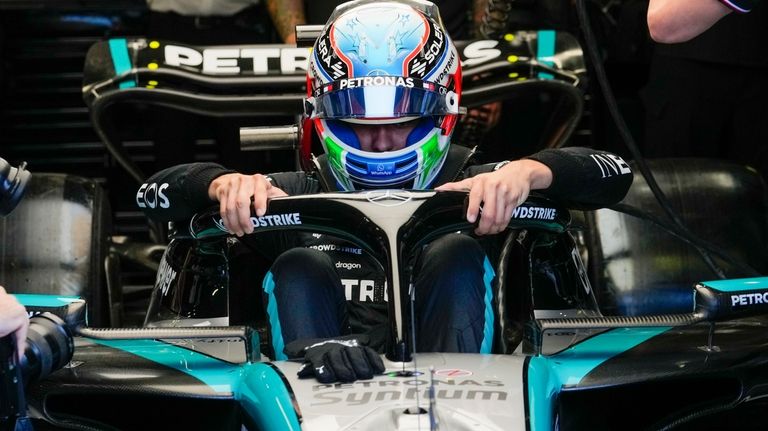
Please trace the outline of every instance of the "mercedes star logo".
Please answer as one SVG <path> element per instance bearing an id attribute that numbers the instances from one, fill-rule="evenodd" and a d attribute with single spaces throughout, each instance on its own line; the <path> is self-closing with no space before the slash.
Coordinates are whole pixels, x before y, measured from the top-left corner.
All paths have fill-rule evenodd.
<path id="1" fill-rule="evenodd" d="M 412 196 L 410 192 L 402 190 L 383 190 L 379 191 L 369 191 L 366 195 L 368 201 L 375 204 L 386 207 L 391 207 L 401 205 L 412 200 Z"/>

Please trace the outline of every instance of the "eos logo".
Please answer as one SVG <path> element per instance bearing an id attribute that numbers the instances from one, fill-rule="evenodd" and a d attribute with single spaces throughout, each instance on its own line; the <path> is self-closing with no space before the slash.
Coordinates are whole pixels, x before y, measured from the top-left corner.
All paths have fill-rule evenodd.
<path id="1" fill-rule="evenodd" d="M 170 205 L 169 199 L 167 197 L 164 192 L 168 187 L 169 183 L 164 183 L 158 186 L 157 182 L 148 184 L 144 183 L 137 192 L 136 199 L 137 205 L 141 208 L 149 208 L 153 209 L 159 206 L 161 208 L 167 209 Z"/>
<path id="2" fill-rule="evenodd" d="M 201 68 L 203 74 L 239 74 L 243 70 L 249 70 L 256 74 L 267 74 L 269 70 L 269 59 L 279 59 L 281 74 L 292 74 L 298 71 L 306 71 L 310 52 L 308 48 L 210 48 L 199 51 L 190 47 L 171 45 L 166 45 L 164 52 L 166 64 L 172 66 Z"/>

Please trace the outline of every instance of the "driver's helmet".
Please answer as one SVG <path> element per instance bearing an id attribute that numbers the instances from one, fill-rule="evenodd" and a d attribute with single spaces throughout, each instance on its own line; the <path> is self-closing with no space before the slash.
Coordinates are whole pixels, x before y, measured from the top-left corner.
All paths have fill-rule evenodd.
<path id="1" fill-rule="evenodd" d="M 336 8 L 314 45 L 308 68 L 308 120 L 313 122 L 328 158 L 330 168 L 341 189 L 400 188 L 426 189 L 431 187 L 447 156 L 450 138 L 458 118 L 461 83 L 460 59 L 457 50 L 443 27 L 437 7 L 430 2 L 419 0 L 376 1 L 359 0 L 342 4 Z M 383 152 L 363 151 L 351 124 L 380 124 L 399 123 L 412 120 L 416 125 L 407 138 L 405 148 Z"/>

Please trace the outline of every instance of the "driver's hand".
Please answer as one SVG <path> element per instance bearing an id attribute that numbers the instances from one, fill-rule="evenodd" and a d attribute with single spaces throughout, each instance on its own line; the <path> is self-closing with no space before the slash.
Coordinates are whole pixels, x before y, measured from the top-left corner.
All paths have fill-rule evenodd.
<path id="1" fill-rule="evenodd" d="M 441 191 L 469 191 L 469 197 L 468 208 L 466 216 L 469 223 L 474 223 L 479 219 L 475 233 L 479 235 L 496 234 L 506 229 L 514 209 L 526 200 L 531 190 L 543 189 L 548 188 L 552 181 L 552 171 L 545 165 L 537 161 L 526 159 L 521 159 L 507 164 L 493 172 L 481 174 L 457 182 L 447 183 L 435 189 Z"/>
<path id="2" fill-rule="evenodd" d="M 4 337 L 10 334 L 14 334 L 16 342 L 18 358 L 21 359 L 26 345 L 26 340 L 29 323 L 29 319 L 25 308 L 18 302 L 14 296 L 7 294 L 4 288 L 0 285 L 0 338 Z"/>
<path id="3" fill-rule="evenodd" d="M 220 214 L 225 225 L 229 231 L 239 236 L 253 232 L 253 225 L 250 219 L 252 206 L 258 216 L 263 216 L 266 211 L 268 199 L 287 195 L 283 190 L 272 185 L 270 181 L 262 174 L 246 175 L 235 173 L 219 176 L 211 182 L 208 192 L 210 198 L 220 203 Z"/>
<path id="4" fill-rule="evenodd" d="M 352 335 L 323 340 L 296 340 L 288 344 L 285 348 L 286 353 L 292 358 L 303 354 L 304 363 L 298 372 L 298 378 L 308 378 L 315 377 L 320 383 L 329 383 L 340 382 L 349 383 L 358 380 L 369 380 L 385 371 L 385 367 L 381 358 L 375 350 L 366 346 L 367 336 L 363 335 L 357 336 Z"/>

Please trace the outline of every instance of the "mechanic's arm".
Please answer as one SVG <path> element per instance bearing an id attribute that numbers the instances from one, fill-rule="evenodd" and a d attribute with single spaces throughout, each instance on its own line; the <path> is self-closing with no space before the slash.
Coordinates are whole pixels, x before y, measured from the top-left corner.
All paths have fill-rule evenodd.
<path id="1" fill-rule="evenodd" d="M 295 26 L 299 25 L 306 24 L 304 0 L 267 0 L 267 9 L 278 32 L 282 40 L 288 44 L 296 44 Z"/>
<path id="2" fill-rule="evenodd" d="M 647 17 L 650 34 L 655 41 L 663 43 L 680 43 L 690 40 L 708 29 L 722 18 L 733 11 L 742 12 L 748 12 L 752 6 L 752 0 L 650 0 Z"/>
<path id="3" fill-rule="evenodd" d="M 7 294 L 4 288 L 0 285 L 0 338 L 4 337 L 10 334 L 14 334 L 16 342 L 18 358 L 21 359 L 26 345 L 26 340 L 29 321 L 26 309 L 18 302 L 14 296 Z"/>
<path id="4" fill-rule="evenodd" d="M 481 27 L 483 23 L 483 19 L 485 15 L 486 8 L 488 7 L 488 0 L 472 0 L 472 28 L 471 37 L 476 38 L 482 38 L 483 36 L 481 33 Z"/>

